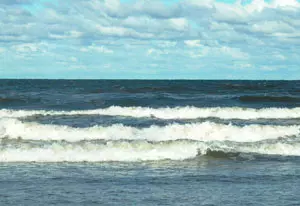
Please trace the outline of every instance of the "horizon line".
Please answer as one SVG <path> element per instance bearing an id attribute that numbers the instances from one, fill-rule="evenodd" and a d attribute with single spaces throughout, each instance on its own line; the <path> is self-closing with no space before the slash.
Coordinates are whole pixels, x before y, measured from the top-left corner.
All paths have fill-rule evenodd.
<path id="1" fill-rule="evenodd" d="M 300 79 L 205 79 L 185 78 L 170 78 L 166 79 L 162 78 L 163 79 L 158 78 L 154 79 L 150 78 L 145 79 L 139 78 L 131 78 L 133 79 L 127 78 L 98 78 L 100 79 L 96 78 L 0 78 L 0 82 L 2 80 L 115 80 L 134 81 L 163 81 L 161 80 L 168 81 L 213 81 L 300 81 Z"/>

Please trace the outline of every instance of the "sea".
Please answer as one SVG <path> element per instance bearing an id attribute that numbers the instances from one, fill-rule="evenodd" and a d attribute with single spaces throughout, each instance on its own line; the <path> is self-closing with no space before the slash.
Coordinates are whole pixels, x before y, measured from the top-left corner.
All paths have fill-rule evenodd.
<path id="1" fill-rule="evenodd" d="M 277 206 L 289 205 L 300 206 L 300 81 L 251 81 L 207 80 L 26 80 L 3 79 L 0 82 L 0 205 L 117 205 L 165 205 L 248 206 L 268 205 Z"/>

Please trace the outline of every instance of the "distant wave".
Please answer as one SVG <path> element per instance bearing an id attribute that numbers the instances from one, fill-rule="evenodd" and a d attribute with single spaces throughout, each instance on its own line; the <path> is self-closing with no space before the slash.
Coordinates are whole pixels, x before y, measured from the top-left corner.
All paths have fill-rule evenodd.
<path id="1" fill-rule="evenodd" d="M 15 118 L 32 116 L 37 115 L 100 115 L 119 116 L 144 117 L 148 117 L 164 119 L 186 119 L 205 118 L 212 117 L 224 119 L 269 119 L 277 119 L 300 118 L 300 107 L 294 108 L 274 108 L 254 109 L 250 108 L 230 107 L 216 107 L 208 108 L 188 107 L 160 108 L 138 107 L 128 107 L 112 106 L 107 108 L 91 110 L 58 111 L 34 110 L 14 110 L 4 109 L 0 110 L 0 118 L 7 117 L 11 117 Z"/>
<path id="2" fill-rule="evenodd" d="M 235 82 L 227 83 L 223 84 L 222 87 L 228 89 L 235 89 L 239 91 L 249 90 L 250 91 L 255 91 L 264 90 L 283 87 L 286 83 L 284 82 L 266 82 L 262 81 L 264 82 L 251 82 L 253 83 L 248 82 L 247 84 L 241 82 L 239 83 Z"/>
<path id="3" fill-rule="evenodd" d="M 245 154 L 277 155 L 286 156 L 300 156 L 300 143 L 244 143 L 236 144 L 229 142 L 202 142 L 186 140 L 181 140 L 162 142 L 152 142 L 139 140 L 131 141 L 125 140 L 98 142 L 86 141 L 73 143 L 60 141 L 24 141 L 20 143 L 21 140 L 1 140 L 0 162 L 84 162 L 94 162 L 117 161 L 122 162 L 172 160 L 182 160 L 193 159 L 202 156 L 207 156 L 215 158 L 237 158 Z M 251 156 L 247 158 L 253 158 Z"/>
<path id="4" fill-rule="evenodd" d="M 240 96 L 239 99 L 240 101 L 245 102 L 278 102 L 300 102 L 300 98 L 299 97 L 289 96 L 271 96 L 265 95 L 267 96 L 262 95 L 258 96 L 259 95 L 252 95 L 254 96 L 248 95 L 244 95 L 246 96 Z"/>
<path id="5" fill-rule="evenodd" d="M 185 124 L 172 124 L 160 127 L 161 126 L 153 126 L 145 128 L 138 128 L 116 124 L 106 127 L 100 126 L 96 126 L 85 128 L 75 128 L 66 126 L 52 125 L 47 125 L 30 122 L 26 123 L 16 119 L 0 119 L 0 138 L 8 138 L 34 140 L 64 140 L 74 142 L 84 140 L 94 140 L 98 139 L 109 140 L 121 140 L 119 139 L 134 140 L 164 141 L 184 139 L 202 141 L 224 141 L 251 142 L 269 139 L 275 139 L 281 137 L 296 135 L 300 134 L 300 125 L 288 126 L 258 125 L 249 125 L 241 127 L 228 124 L 220 124 L 209 122 Z"/>

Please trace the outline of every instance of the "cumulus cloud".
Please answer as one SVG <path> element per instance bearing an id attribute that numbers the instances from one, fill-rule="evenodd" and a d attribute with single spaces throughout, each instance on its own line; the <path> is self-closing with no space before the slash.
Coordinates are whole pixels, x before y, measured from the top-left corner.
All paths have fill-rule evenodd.
<path id="1" fill-rule="evenodd" d="M 47 44 L 45 43 L 22 43 L 20 44 L 13 45 L 11 48 L 16 52 L 19 53 L 25 53 L 42 52 L 46 52 L 47 48 Z"/>
<path id="2" fill-rule="evenodd" d="M 238 59 L 245 59 L 249 58 L 249 55 L 238 48 L 234 48 L 226 46 L 214 47 L 205 46 L 201 46 L 199 45 L 197 50 L 192 51 L 188 52 L 189 56 L 193 58 L 198 58 L 206 56 L 217 58 L 222 58 L 226 57 L 227 58 L 229 57 L 233 59 L 233 60 Z M 192 44 L 192 47 L 195 47 L 195 44 Z"/>
<path id="3" fill-rule="evenodd" d="M 79 50 L 82 52 L 97 52 L 101 53 L 110 54 L 114 53 L 113 50 L 111 50 L 103 46 L 101 46 L 91 45 L 87 47 L 83 47 Z"/>
<path id="4" fill-rule="evenodd" d="M 201 46 L 200 41 L 201 40 L 187 40 L 183 42 L 189 47 L 200 47 Z"/>
<path id="5" fill-rule="evenodd" d="M 34 1 L 33 8 L 41 8 L 33 15 L 30 9 L 12 7 L 1 11 L 0 15 L 6 24 L 1 25 L 0 38 L 10 41 L 14 39 L 17 41 L 38 38 L 62 39 L 81 38 L 100 39 L 101 36 L 122 38 L 151 39 L 189 39 L 197 37 L 203 39 L 203 37 L 217 39 L 218 31 L 226 32 L 230 35 L 223 36 L 224 41 L 235 41 L 230 38 L 231 34 L 239 36 L 244 39 L 249 38 L 257 38 L 255 33 L 261 33 L 267 36 L 273 33 L 294 33 L 298 31 L 299 23 L 299 3 L 295 0 L 274 0 L 269 3 L 262 0 L 253 0 L 250 4 L 242 5 L 241 0 L 234 4 L 227 4 L 210 0 L 196 1 L 198 0 L 181 1 L 171 6 L 164 5 L 162 2 L 145 0 L 141 1 L 132 1 L 132 3 L 122 3 L 118 0 L 107 0 L 103 1 L 95 0 L 89 0 L 85 1 L 79 0 L 73 1 L 68 0 L 57 4 L 46 4 L 39 6 L 38 1 Z M 26 2 L 14 0 L 9 2 Z M 25 25 L 23 19 L 26 15 Z M 8 21 L 13 21 L 10 25 Z"/>
<path id="6" fill-rule="evenodd" d="M 296 0 L 273 0 L 269 1 L 259 0 L 237 0 L 233 4 L 225 3 L 220 0 L 186 0 L 176 1 L 172 4 L 166 4 L 162 1 L 156 0 L 134 0 L 130 1 L 110 0 L 75 0 L 55 1 L 23 0 L 0 0 L 0 53 L 5 50 L 11 52 L 12 60 L 14 55 L 18 56 L 33 53 L 42 56 L 43 60 L 51 62 L 53 57 L 48 51 L 50 47 L 53 53 L 78 59 L 91 68 L 96 68 L 100 60 L 92 59 L 91 54 L 95 53 L 115 55 L 107 55 L 100 61 L 105 65 L 110 65 L 115 68 L 133 68 L 143 62 L 147 65 L 164 65 L 156 68 L 191 67 L 196 64 L 200 68 L 238 66 L 245 69 L 270 68 L 280 63 L 282 68 L 289 65 L 298 65 L 300 60 L 292 55 L 300 53 L 300 3 Z M 79 62 L 69 59 L 68 64 Z M 273 71 L 270 69 L 260 69 L 260 71 Z M 84 55 L 80 59 L 78 55 Z M 136 57 L 141 61 L 135 61 Z M 121 65 L 115 65 L 117 61 Z"/>
<path id="7" fill-rule="evenodd" d="M 62 34 L 54 34 L 50 33 L 49 36 L 49 38 L 58 39 L 64 39 L 75 38 L 79 38 L 81 37 L 83 33 L 81 32 L 76 31 L 72 30 L 74 31 L 67 31 Z"/>
<path id="8" fill-rule="evenodd" d="M 188 29 L 188 25 L 189 25 L 187 20 L 184 18 L 171 18 L 169 21 L 172 26 L 175 30 L 184 31 Z"/>
<path id="9" fill-rule="evenodd" d="M 162 55 L 167 54 L 170 52 L 158 49 L 150 48 L 152 49 L 148 49 L 147 54 L 149 56 L 158 55 Z"/>

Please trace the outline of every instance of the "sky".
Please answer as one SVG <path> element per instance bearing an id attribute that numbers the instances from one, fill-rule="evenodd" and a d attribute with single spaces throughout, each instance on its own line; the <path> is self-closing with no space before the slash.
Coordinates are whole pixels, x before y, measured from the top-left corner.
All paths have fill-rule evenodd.
<path id="1" fill-rule="evenodd" d="M 300 2 L 296 0 L 167 0 L 0 0 L 0 78 L 86 79 L 288 79 L 300 79 Z"/>

